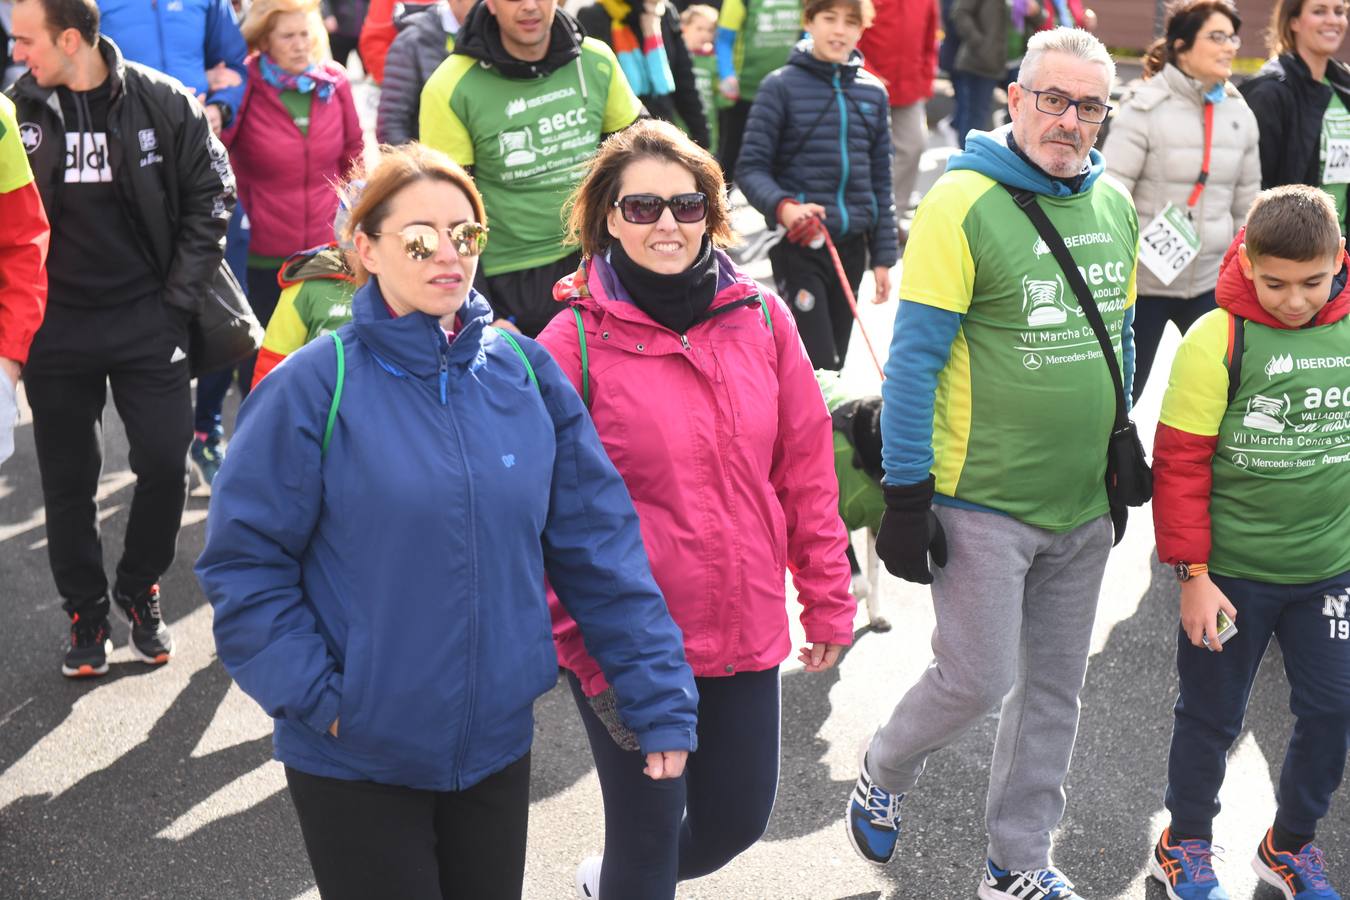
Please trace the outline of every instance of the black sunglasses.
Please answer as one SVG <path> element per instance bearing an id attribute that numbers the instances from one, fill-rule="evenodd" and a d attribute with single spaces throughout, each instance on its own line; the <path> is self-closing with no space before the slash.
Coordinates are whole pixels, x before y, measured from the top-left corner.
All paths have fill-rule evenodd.
<path id="1" fill-rule="evenodd" d="M 612 205 L 619 209 L 624 219 L 633 224 L 653 224 L 659 220 L 665 208 L 669 207 L 676 222 L 692 223 L 704 220 L 707 215 L 707 197 L 702 191 L 677 195 L 667 199 L 654 194 L 632 194 L 619 198 Z"/>
<path id="2" fill-rule="evenodd" d="M 382 232 L 372 233 L 371 238 L 389 235 L 398 237 L 403 241 L 404 251 L 410 260 L 421 261 L 433 257 L 439 248 L 441 231 L 431 226 L 423 224 L 412 224 L 397 232 Z M 487 243 L 488 227 L 476 222 L 463 222 L 455 226 L 446 228 L 444 232 L 459 256 L 467 257 L 480 255 Z"/>

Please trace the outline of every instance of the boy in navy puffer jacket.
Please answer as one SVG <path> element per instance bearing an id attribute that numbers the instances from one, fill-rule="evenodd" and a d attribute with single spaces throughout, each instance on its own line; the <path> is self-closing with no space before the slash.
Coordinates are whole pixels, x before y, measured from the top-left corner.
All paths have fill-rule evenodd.
<path id="1" fill-rule="evenodd" d="M 878 78 L 863 69 L 857 42 L 873 17 L 872 0 L 807 0 L 802 16 L 808 36 L 795 47 L 787 65 L 765 77 L 751 110 L 737 169 L 737 182 L 751 204 L 765 215 L 770 227 L 782 226 L 788 238 L 769 251 L 778 291 L 790 305 L 814 368 L 840 370 L 843 366 L 853 322 L 841 281 L 825 243 L 826 231 L 836 247 L 851 290 L 856 294 L 865 268 L 871 266 L 876 282 L 876 302 L 884 302 L 890 294 L 889 270 L 898 260 L 898 232 L 892 182 L 892 152 L 887 91 Z"/>

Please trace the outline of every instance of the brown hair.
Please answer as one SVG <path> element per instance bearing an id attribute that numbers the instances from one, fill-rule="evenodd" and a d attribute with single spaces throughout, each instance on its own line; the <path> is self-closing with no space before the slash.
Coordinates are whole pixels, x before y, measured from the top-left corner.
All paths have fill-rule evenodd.
<path id="1" fill-rule="evenodd" d="M 94 0 L 34 0 L 43 10 L 46 27 L 53 42 L 63 32 L 72 28 L 78 31 L 82 39 L 91 46 L 98 43 L 100 20 L 100 11 Z"/>
<path id="2" fill-rule="evenodd" d="M 307 16 L 310 33 L 310 62 L 316 62 L 329 55 L 329 47 L 326 28 L 321 17 L 318 0 L 254 0 L 240 24 L 240 31 L 250 51 L 261 51 L 262 44 L 266 43 L 275 26 L 277 17 L 290 13 L 301 13 Z"/>
<path id="3" fill-rule="evenodd" d="M 1175 66 L 1180 53 L 1191 50 L 1199 36 L 1199 31 L 1213 14 L 1225 15 L 1232 24 L 1234 34 L 1241 29 L 1241 20 L 1235 7 L 1229 0 L 1182 0 L 1169 10 L 1164 36 L 1149 46 L 1144 62 L 1144 78 L 1150 78 L 1158 73 L 1169 63 Z"/>
<path id="4" fill-rule="evenodd" d="M 715 246 L 725 247 L 734 241 L 721 167 L 713 157 L 673 124 L 657 119 L 641 119 L 628 128 L 609 137 L 601 146 L 586 176 L 567 200 L 567 243 L 580 245 L 583 256 L 589 258 L 603 253 L 614 241 L 607 228 L 607 216 L 618 197 L 623 174 L 629 165 L 643 159 L 657 159 L 681 165 L 693 175 L 698 190 L 707 196 L 706 232 Z"/>
<path id="5" fill-rule="evenodd" d="M 875 11 L 872 0 L 806 0 L 803 6 L 802 21 L 808 24 L 816 15 L 833 8 L 840 7 L 844 9 L 845 14 L 851 13 L 857 15 L 865 29 L 872 25 L 875 15 Z"/>
<path id="6" fill-rule="evenodd" d="M 358 231 L 370 234 L 379 232 L 389 213 L 393 198 L 405 189 L 424 181 L 444 182 L 457 188 L 469 199 L 475 222 L 487 225 L 487 219 L 483 199 L 472 179 L 464 169 L 439 150 L 417 143 L 398 146 L 380 145 L 378 161 L 365 173 L 359 166 L 338 189 L 350 208 L 350 213 L 339 237 L 349 243 Z M 357 259 L 355 267 L 359 282 L 364 283 L 369 276 Z"/>
<path id="7" fill-rule="evenodd" d="M 1334 200 L 1323 190 L 1305 185 L 1285 185 L 1261 192 L 1254 201 L 1248 214 L 1244 240 L 1249 258 L 1272 257 L 1302 262 L 1335 256 L 1340 246 L 1341 235 Z"/>

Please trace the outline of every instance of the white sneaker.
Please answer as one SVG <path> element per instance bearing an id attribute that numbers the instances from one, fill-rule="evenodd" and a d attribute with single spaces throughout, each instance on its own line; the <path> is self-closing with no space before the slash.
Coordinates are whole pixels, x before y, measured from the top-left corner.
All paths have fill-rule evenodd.
<path id="1" fill-rule="evenodd" d="M 602 867 L 603 857 L 597 855 L 585 858 L 577 867 L 575 878 L 575 884 L 578 896 L 587 900 L 599 900 L 599 886 Z"/>

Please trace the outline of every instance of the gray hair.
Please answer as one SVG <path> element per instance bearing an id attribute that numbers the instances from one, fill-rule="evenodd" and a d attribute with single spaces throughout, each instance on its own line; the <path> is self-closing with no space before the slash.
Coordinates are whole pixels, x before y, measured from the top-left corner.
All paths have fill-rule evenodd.
<path id="1" fill-rule="evenodd" d="M 1061 53 L 1086 61 L 1103 65 L 1106 71 L 1108 92 L 1115 78 L 1115 64 L 1108 50 L 1097 38 L 1087 31 L 1075 28 L 1059 27 L 1051 30 L 1038 32 L 1029 40 L 1017 80 L 1024 85 L 1032 85 L 1043 54 L 1049 53 Z"/>

